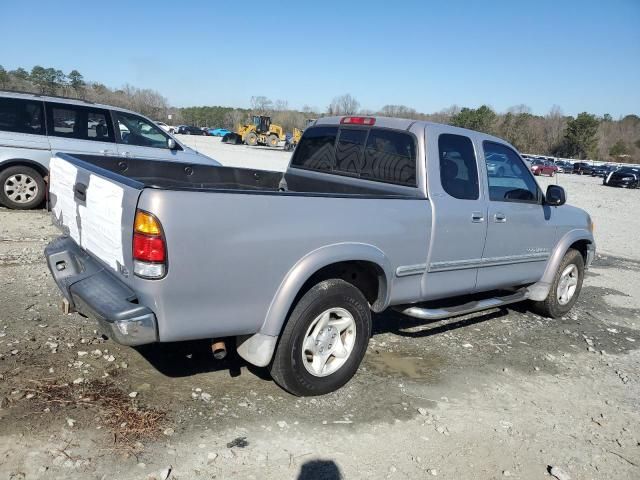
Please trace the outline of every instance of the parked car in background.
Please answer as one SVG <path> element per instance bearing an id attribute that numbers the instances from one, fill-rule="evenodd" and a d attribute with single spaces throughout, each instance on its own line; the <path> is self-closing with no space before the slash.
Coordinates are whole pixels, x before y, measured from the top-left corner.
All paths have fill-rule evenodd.
<path id="1" fill-rule="evenodd" d="M 166 132 L 171 133 L 175 133 L 175 127 L 167 125 L 166 123 L 158 121 L 155 122 L 155 123 Z"/>
<path id="2" fill-rule="evenodd" d="M 607 164 L 603 165 L 598 165 L 593 167 L 592 171 L 591 176 L 604 178 L 608 176 L 610 172 L 617 170 L 619 167 L 616 165 L 610 165 Z"/>
<path id="3" fill-rule="evenodd" d="M 542 175 L 555 176 L 559 168 L 554 164 L 546 160 L 536 159 L 531 162 L 531 170 L 533 174 L 537 176 Z"/>
<path id="4" fill-rule="evenodd" d="M 28 209 L 38 207 L 45 197 L 46 189 L 45 178 L 48 174 L 50 157 L 57 152 L 106 156 L 130 157 L 212 165 L 220 165 L 217 161 L 198 153 L 174 139 L 151 120 L 132 111 L 82 100 L 32 94 L 0 91 L 0 204 L 12 209 Z"/>
<path id="5" fill-rule="evenodd" d="M 180 134 L 191 135 L 207 135 L 207 132 L 203 131 L 201 128 L 193 126 L 184 125 L 180 125 L 177 129 L 176 133 Z"/>
<path id="6" fill-rule="evenodd" d="M 592 165 L 586 162 L 575 162 L 573 165 L 572 173 L 574 174 L 583 175 L 590 175 L 593 169 Z"/>
<path id="7" fill-rule="evenodd" d="M 496 175 L 502 177 L 506 175 L 511 175 L 510 163 L 508 159 L 505 155 L 495 154 L 487 154 L 486 159 L 487 173 L 492 176 Z"/>
<path id="8" fill-rule="evenodd" d="M 223 137 L 225 135 L 232 133 L 230 130 L 223 128 L 216 128 L 214 129 L 210 129 L 209 132 L 210 135 L 215 136 Z"/>
<path id="9" fill-rule="evenodd" d="M 54 220 L 68 234 L 50 242 L 45 252 L 50 272 L 71 307 L 98 319 L 105 334 L 125 345 L 205 339 L 236 343 L 238 354 L 252 365 L 268 367 L 275 382 L 294 395 L 320 395 L 339 389 L 355 374 L 367 350 L 372 328 L 372 313 L 392 308 L 407 316 L 429 322 L 528 300 L 541 315 L 559 319 L 568 313 L 579 298 L 585 271 L 595 256 L 592 219 L 585 211 L 567 205 L 564 188 L 550 184 L 544 193 L 514 148 L 499 138 L 456 127 L 406 119 L 350 116 L 321 118 L 305 130 L 285 173 L 228 167 L 195 167 L 189 173 L 178 163 L 58 154 L 52 161 L 51 203 Z M 486 161 L 495 155 L 506 157 L 510 172 L 503 177 L 486 175 Z M 81 220 L 75 213 L 81 204 L 84 212 Z M 74 190 L 93 198 L 86 202 Z"/>
<path id="10" fill-rule="evenodd" d="M 555 164 L 558 168 L 558 173 L 567 173 L 572 172 L 573 166 L 573 164 L 569 162 L 560 160 L 556 160 L 558 161 L 555 161 Z"/>
<path id="11" fill-rule="evenodd" d="M 609 186 L 631 188 L 640 188 L 640 167 L 620 167 L 608 174 L 603 181 L 603 185 Z"/>

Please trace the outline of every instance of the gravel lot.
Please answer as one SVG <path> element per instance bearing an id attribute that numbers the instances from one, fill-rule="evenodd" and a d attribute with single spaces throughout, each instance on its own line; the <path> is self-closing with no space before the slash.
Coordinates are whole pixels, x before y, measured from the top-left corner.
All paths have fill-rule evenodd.
<path id="1" fill-rule="evenodd" d="M 588 209 L 595 221 L 599 255 L 587 277 L 580 301 L 570 316 L 557 321 L 541 318 L 518 306 L 427 324 L 417 323 L 388 312 L 375 317 L 374 335 L 360 372 L 344 389 L 324 397 L 299 399 L 280 390 L 262 369 L 250 367 L 234 355 L 222 362 L 213 362 L 206 344 L 195 342 L 135 349 L 122 347 L 100 336 L 92 319 L 59 313 L 59 296 L 43 262 L 42 249 L 57 234 L 44 211 L 0 211 L 0 479 L 68 479 L 355 478 L 537 479 L 550 478 L 549 467 L 564 471 L 569 479 L 640 479 L 640 293 L 640 192 L 603 187 L 599 179 L 566 175 L 557 180 L 568 189 L 569 203 Z M 218 138 L 182 138 L 225 164 L 282 170 L 290 157 L 286 152 L 218 144 Z"/>

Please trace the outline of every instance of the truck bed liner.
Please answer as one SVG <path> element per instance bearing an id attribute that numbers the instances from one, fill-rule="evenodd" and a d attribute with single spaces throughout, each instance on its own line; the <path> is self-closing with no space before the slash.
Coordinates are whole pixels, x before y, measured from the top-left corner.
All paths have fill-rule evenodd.
<path id="1" fill-rule="evenodd" d="M 121 157 L 93 155 L 69 155 L 62 153 L 60 157 L 72 162 L 85 162 L 105 170 L 104 175 L 120 182 L 125 177 L 131 180 L 130 185 L 139 188 L 153 188 L 173 190 L 216 191 L 288 195 L 321 195 L 378 196 L 401 198 L 416 198 L 418 192 L 412 195 L 403 194 L 385 184 L 373 182 L 357 182 L 363 185 L 356 185 L 352 182 L 346 182 L 338 176 L 324 175 L 319 178 L 313 175 L 305 175 L 304 171 L 297 173 L 291 171 L 287 173 L 247 168 L 225 167 Z"/>

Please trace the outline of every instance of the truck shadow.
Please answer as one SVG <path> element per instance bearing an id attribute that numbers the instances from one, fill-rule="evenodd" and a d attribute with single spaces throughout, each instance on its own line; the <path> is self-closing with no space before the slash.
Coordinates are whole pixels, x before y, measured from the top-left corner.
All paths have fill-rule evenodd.
<path id="1" fill-rule="evenodd" d="M 389 333 L 411 338 L 424 338 L 445 333 L 454 330 L 471 326 L 488 321 L 507 316 L 510 311 L 505 307 L 502 308 L 473 314 L 464 316 L 431 321 L 416 319 L 391 310 L 388 310 L 374 316 L 373 323 L 372 336 Z"/>
<path id="2" fill-rule="evenodd" d="M 241 375 L 244 369 L 264 380 L 272 380 L 267 369 L 254 366 L 247 362 L 238 355 L 232 342 L 227 342 L 228 353 L 226 358 L 222 360 L 214 359 L 211 350 L 211 342 L 207 340 L 170 343 L 153 344 L 136 347 L 136 351 L 154 368 L 163 375 L 174 378 L 187 377 L 203 373 L 220 372 L 228 371 L 230 377 L 237 377 Z M 477 313 L 470 317 L 461 317 L 430 322 L 411 318 L 390 310 L 373 316 L 372 336 L 390 333 L 409 338 L 424 338 L 445 333 L 457 329 L 471 326 L 508 315 L 508 310 L 504 308 L 486 313 Z"/>
<path id="3" fill-rule="evenodd" d="M 230 377 L 236 377 L 242 375 L 242 369 L 245 368 L 258 377 L 265 380 L 272 380 L 267 369 L 253 366 L 239 356 L 231 342 L 227 342 L 228 354 L 223 360 L 215 360 L 211 351 L 211 342 L 207 340 L 192 341 L 152 344 L 136 347 L 136 351 L 152 366 L 162 374 L 169 377 L 186 377 L 198 374 L 223 371 L 228 371 Z"/>

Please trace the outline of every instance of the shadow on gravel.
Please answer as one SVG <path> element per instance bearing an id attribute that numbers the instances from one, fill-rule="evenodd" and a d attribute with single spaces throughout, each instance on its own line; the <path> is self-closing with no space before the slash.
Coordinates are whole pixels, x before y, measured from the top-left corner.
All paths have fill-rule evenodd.
<path id="1" fill-rule="evenodd" d="M 416 319 L 401 314 L 392 310 L 388 310 L 380 314 L 374 316 L 373 331 L 373 335 L 390 333 L 405 337 L 414 338 L 422 338 L 445 333 L 457 329 L 471 326 L 488 321 L 507 316 L 509 312 L 505 307 L 498 310 L 492 310 L 484 313 L 480 312 L 471 317 L 466 316 L 430 321 Z"/>
<path id="2" fill-rule="evenodd" d="M 237 377 L 241 375 L 243 366 L 258 377 L 264 380 L 272 380 L 266 369 L 253 366 L 241 358 L 236 352 L 232 345 L 227 344 L 228 352 L 227 357 L 222 360 L 216 360 L 211 353 L 211 341 L 197 341 L 153 344 L 136 347 L 137 352 L 158 371 L 168 377 L 185 377 L 203 373 L 223 371 L 227 370 L 230 377 Z"/>
<path id="3" fill-rule="evenodd" d="M 314 460 L 306 462 L 302 465 L 297 480 L 341 480 L 343 477 L 339 468 L 335 462 L 331 460 Z"/>

